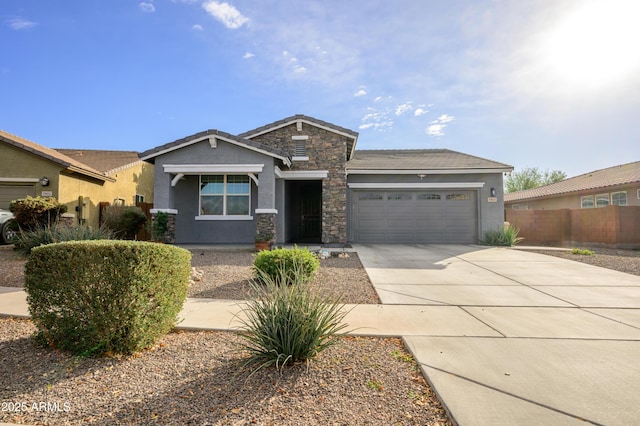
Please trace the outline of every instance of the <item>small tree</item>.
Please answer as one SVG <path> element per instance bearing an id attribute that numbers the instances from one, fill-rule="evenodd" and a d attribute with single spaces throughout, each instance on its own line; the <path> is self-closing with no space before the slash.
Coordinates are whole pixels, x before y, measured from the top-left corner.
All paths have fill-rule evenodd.
<path id="1" fill-rule="evenodd" d="M 21 230 L 30 231 L 46 226 L 55 224 L 59 219 L 61 215 L 67 212 L 67 206 L 58 202 L 55 197 L 32 197 L 28 196 L 25 198 L 11 201 L 9 209 L 13 214 L 17 223 Z"/>
<path id="2" fill-rule="evenodd" d="M 547 169 L 543 171 L 539 170 L 536 166 L 532 168 L 526 168 L 519 171 L 515 171 L 510 174 L 505 181 L 505 192 L 510 193 L 535 188 L 542 186 L 547 185 L 561 181 L 567 178 L 566 173 L 559 170 L 550 171 Z"/>

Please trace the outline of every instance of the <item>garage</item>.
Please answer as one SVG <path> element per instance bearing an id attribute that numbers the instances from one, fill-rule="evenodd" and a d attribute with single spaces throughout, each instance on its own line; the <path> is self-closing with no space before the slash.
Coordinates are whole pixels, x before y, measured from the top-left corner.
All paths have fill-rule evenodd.
<path id="1" fill-rule="evenodd" d="M 414 191 L 390 190 L 383 191 L 359 190 L 352 192 L 352 201 L 351 220 L 353 241 L 360 243 L 454 243 L 467 244 L 476 242 L 478 233 L 478 212 L 476 190 L 457 190 L 435 191 L 426 190 Z"/>
<path id="2" fill-rule="evenodd" d="M 8 210 L 11 201 L 17 199 L 24 198 L 27 196 L 35 196 L 35 184 L 12 184 L 0 183 L 0 208 L 3 209 Z"/>

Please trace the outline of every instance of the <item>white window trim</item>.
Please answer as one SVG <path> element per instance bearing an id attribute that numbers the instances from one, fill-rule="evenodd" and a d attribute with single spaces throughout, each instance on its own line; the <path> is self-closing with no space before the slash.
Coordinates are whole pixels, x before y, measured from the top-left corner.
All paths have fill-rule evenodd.
<path id="1" fill-rule="evenodd" d="M 627 206 L 628 206 L 628 200 L 627 191 L 617 191 L 611 193 L 611 197 L 610 201 L 611 201 L 610 205 Z M 614 195 L 619 194 L 620 194 L 623 193 L 625 194 L 625 203 L 624 205 L 620 204 L 615 204 L 613 203 L 613 199 Z"/>
<path id="2" fill-rule="evenodd" d="M 195 216 L 195 220 L 201 221 L 206 220 L 253 220 L 253 216 L 249 214 L 250 215 L 201 215 L 203 214 Z M 227 181 L 227 175 L 237 175 L 233 173 L 226 173 L 221 175 L 224 177 L 224 194 L 215 194 L 216 197 L 222 195 L 223 199 L 223 212 L 226 212 L 227 202 Z M 202 195 L 200 191 L 202 184 L 202 175 L 199 175 L 198 182 L 199 180 L 198 208 L 198 212 L 202 211 Z M 251 182 L 252 180 L 249 176 L 249 191 L 248 195 L 249 203 L 249 207 L 248 211 L 251 212 Z M 240 195 L 247 196 L 247 194 L 230 194 L 233 195 Z"/>
<path id="3" fill-rule="evenodd" d="M 198 175 L 244 174 L 249 173 L 262 173 L 265 164 L 180 164 L 176 165 L 172 164 L 165 164 L 163 167 L 165 173 L 179 174 Z"/>
<path id="4" fill-rule="evenodd" d="M 595 197 L 595 202 L 594 207 L 599 208 L 605 207 L 607 206 L 598 206 L 598 197 L 606 197 L 608 201 L 607 207 L 608 205 L 611 205 L 611 199 L 610 194 L 606 193 L 601 193 L 603 194 L 596 194 Z"/>
<path id="5" fill-rule="evenodd" d="M 588 195 L 586 196 L 581 196 L 580 199 L 581 208 L 595 208 L 595 197 L 592 195 Z M 593 205 L 590 207 L 584 207 L 583 199 L 584 200 L 586 199 L 590 199 Z"/>

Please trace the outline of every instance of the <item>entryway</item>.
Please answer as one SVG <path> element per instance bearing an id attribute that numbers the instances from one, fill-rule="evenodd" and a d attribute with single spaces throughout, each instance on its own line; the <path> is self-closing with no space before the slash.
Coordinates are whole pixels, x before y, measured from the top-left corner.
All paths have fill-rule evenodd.
<path id="1" fill-rule="evenodd" d="M 322 233 L 322 180 L 290 180 L 285 182 L 286 217 L 285 224 L 288 243 L 301 243 L 310 244 L 321 243 Z"/>

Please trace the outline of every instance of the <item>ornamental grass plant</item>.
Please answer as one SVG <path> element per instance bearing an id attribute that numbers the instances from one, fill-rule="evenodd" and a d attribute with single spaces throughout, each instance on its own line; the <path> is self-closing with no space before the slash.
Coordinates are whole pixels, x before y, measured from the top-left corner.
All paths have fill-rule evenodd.
<path id="1" fill-rule="evenodd" d="M 346 314 L 341 298 L 331 299 L 312 293 L 306 279 L 306 272 L 301 264 L 294 262 L 287 268 L 281 266 L 275 276 L 258 269 L 258 278 L 252 281 L 251 286 L 255 296 L 244 310 L 247 319 L 242 320 L 243 326 L 241 333 L 244 343 L 241 347 L 249 352 L 249 357 L 243 367 L 252 366 L 254 372 L 266 367 L 274 367 L 281 371 L 285 366 L 311 359 L 338 341 L 340 332 L 348 326 L 342 322 Z"/>
<path id="2" fill-rule="evenodd" d="M 494 246 L 503 246 L 510 247 L 515 245 L 525 239 L 517 236 L 521 230 L 517 227 L 509 225 L 498 231 L 490 231 L 485 233 L 485 237 L 482 242 L 487 245 Z"/>

